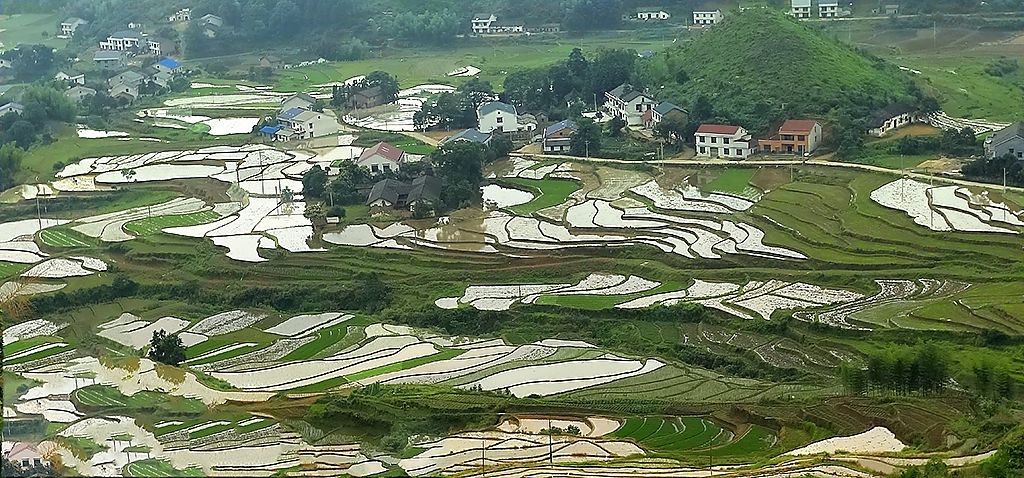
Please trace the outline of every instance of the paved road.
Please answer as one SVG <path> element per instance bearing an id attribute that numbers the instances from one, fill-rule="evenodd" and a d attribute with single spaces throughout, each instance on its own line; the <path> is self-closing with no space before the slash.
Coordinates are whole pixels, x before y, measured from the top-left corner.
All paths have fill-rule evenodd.
<path id="1" fill-rule="evenodd" d="M 797 159 L 789 160 L 752 160 L 741 162 L 718 159 L 672 159 L 650 160 L 627 160 L 604 158 L 582 158 L 574 156 L 546 154 L 525 154 L 513 152 L 511 156 L 593 162 L 602 163 L 627 164 L 675 165 L 686 166 L 726 166 L 730 165 L 759 166 L 786 166 L 803 165 L 852 169 L 906 176 L 911 178 L 965 186 L 971 186 L 992 188 L 1001 186 L 989 183 L 979 182 L 908 171 L 904 172 L 894 169 L 871 165 L 823 160 L 811 160 L 805 161 Z M 1024 193 L 1024 187 L 1006 187 L 1010 191 Z"/>
<path id="2" fill-rule="evenodd" d="M 921 17 L 928 18 L 935 16 L 946 18 L 950 17 L 955 18 L 974 18 L 985 19 L 997 17 L 1007 17 L 1024 16 L 1024 12 L 990 12 L 984 13 L 946 14 L 904 14 L 893 16 L 882 15 L 866 16 L 854 16 L 831 18 L 813 18 L 805 19 L 802 21 L 815 22 L 852 21 L 877 20 L 883 20 L 893 18 L 904 19 L 917 18 Z"/>

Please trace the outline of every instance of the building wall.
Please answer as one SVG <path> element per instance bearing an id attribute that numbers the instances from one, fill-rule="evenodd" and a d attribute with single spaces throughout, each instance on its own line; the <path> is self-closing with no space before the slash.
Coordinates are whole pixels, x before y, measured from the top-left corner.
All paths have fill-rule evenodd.
<path id="1" fill-rule="evenodd" d="M 495 111 L 480 117 L 479 121 L 478 130 L 483 133 L 488 134 L 496 130 L 506 132 L 514 132 L 518 131 L 518 119 L 517 115 L 508 113 L 503 111 Z"/>
<path id="2" fill-rule="evenodd" d="M 745 136 L 745 132 L 741 129 L 739 133 L 735 135 L 731 135 L 698 133 L 695 136 L 695 145 L 697 157 L 719 157 L 733 159 L 745 159 L 753 153 L 749 141 L 741 139 Z"/>
<path id="3" fill-rule="evenodd" d="M 1000 157 L 1009 153 L 1012 154 L 1019 159 L 1024 160 L 1024 138 L 1018 137 L 997 145 L 986 145 L 986 155 L 990 158 Z"/>

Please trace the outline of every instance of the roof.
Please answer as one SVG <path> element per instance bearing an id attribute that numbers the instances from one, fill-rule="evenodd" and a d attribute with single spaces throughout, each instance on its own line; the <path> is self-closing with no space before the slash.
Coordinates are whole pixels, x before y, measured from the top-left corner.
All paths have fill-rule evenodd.
<path id="1" fill-rule="evenodd" d="M 132 83 L 137 83 L 141 82 L 146 78 L 141 74 L 132 70 L 128 70 L 117 75 L 111 78 L 111 82 Z"/>
<path id="2" fill-rule="evenodd" d="M 478 14 L 474 14 L 473 18 L 478 20 L 481 19 L 489 19 L 490 17 L 494 15 L 490 13 L 476 13 Z"/>
<path id="3" fill-rule="evenodd" d="M 701 124 L 696 131 L 697 133 L 714 134 L 736 134 L 741 127 L 732 125 L 710 124 Z"/>
<path id="4" fill-rule="evenodd" d="M 801 132 L 810 133 L 818 122 L 814 120 L 799 120 L 791 119 L 785 121 L 779 129 L 780 132 Z"/>
<path id="5" fill-rule="evenodd" d="M 456 134 L 444 139 L 440 144 L 446 144 L 454 141 L 463 140 L 483 144 L 490 140 L 491 136 L 488 134 L 483 133 L 476 129 L 471 128 L 460 131 Z"/>
<path id="6" fill-rule="evenodd" d="M 838 6 L 840 1 L 836 0 L 819 0 L 818 5 L 820 6 L 818 7 L 825 6 Z"/>
<path id="7" fill-rule="evenodd" d="M 165 67 L 173 70 L 178 68 L 182 65 L 179 62 L 171 58 L 165 58 L 156 63 Z"/>
<path id="8" fill-rule="evenodd" d="M 138 39 L 142 37 L 139 32 L 128 30 L 124 30 L 122 31 L 118 31 L 108 36 L 114 38 L 131 38 Z"/>
<path id="9" fill-rule="evenodd" d="M 509 104 L 497 101 L 486 103 L 480 106 L 478 110 L 478 115 L 483 116 L 498 111 L 502 111 L 509 114 L 517 114 L 515 107 Z"/>
<path id="10" fill-rule="evenodd" d="M 811 7 L 812 1 L 813 0 L 792 0 L 792 7 L 807 7 L 807 8 Z"/>
<path id="11" fill-rule="evenodd" d="M 10 102 L 1 106 L 0 105 L 0 110 L 23 111 L 25 107 L 21 104 L 16 102 Z"/>
<path id="12" fill-rule="evenodd" d="M 293 107 L 279 114 L 278 118 L 286 120 L 291 120 L 297 117 L 301 114 L 306 111 L 308 111 L 303 108 L 299 107 Z"/>
<path id="13" fill-rule="evenodd" d="M 629 102 L 641 96 L 648 98 L 651 98 L 639 90 L 633 89 L 632 85 L 624 83 L 608 92 L 608 94 L 625 102 Z"/>
<path id="14" fill-rule="evenodd" d="M 419 176 L 410 183 L 406 183 L 392 179 L 384 179 L 374 184 L 367 198 L 367 205 L 382 199 L 393 206 L 400 206 L 426 200 L 430 201 L 437 200 L 440 196 L 441 185 L 440 180 L 432 176 Z"/>
<path id="15" fill-rule="evenodd" d="M 25 442 L 18 442 L 9 451 L 6 456 L 9 457 L 13 457 L 19 455 L 24 452 L 28 452 L 34 455 L 40 455 L 35 445 Z"/>
<path id="16" fill-rule="evenodd" d="M 71 96 L 75 95 L 79 93 L 90 94 L 95 94 L 97 90 L 84 86 L 76 86 L 66 91 L 66 95 Z"/>
<path id="17" fill-rule="evenodd" d="M 719 9 L 715 9 L 713 10 L 694 10 L 693 13 L 696 14 L 705 14 L 714 13 L 721 14 L 721 10 Z"/>
<path id="18" fill-rule="evenodd" d="M 1024 122 L 1016 122 L 992 134 L 985 142 L 994 145 L 998 145 L 1007 141 L 1011 140 L 1016 137 L 1024 138 Z"/>
<path id="19" fill-rule="evenodd" d="M 380 156 L 395 162 L 400 162 L 405 153 L 404 151 L 386 142 L 380 142 L 372 147 L 364 151 L 357 160 L 362 161 L 374 156 Z"/>
<path id="20" fill-rule="evenodd" d="M 61 23 L 64 24 L 71 24 L 76 25 L 87 24 L 88 22 L 83 19 L 76 17 L 70 17 L 65 20 Z"/>
<path id="21" fill-rule="evenodd" d="M 97 50 L 94 55 L 94 61 L 101 60 L 121 60 L 123 57 L 123 53 L 119 51 L 107 50 Z"/>
<path id="22" fill-rule="evenodd" d="M 637 9 L 637 12 L 645 13 L 646 12 L 661 12 L 665 11 L 664 8 L 658 7 L 641 7 Z"/>
<path id="23" fill-rule="evenodd" d="M 574 132 L 578 129 L 578 125 L 573 121 L 567 119 L 551 125 L 544 129 L 543 137 L 547 137 L 554 134 L 566 129 L 570 129 L 574 131 Z"/>
<path id="24" fill-rule="evenodd" d="M 881 126 L 888 120 L 903 114 L 912 112 L 916 110 L 914 106 L 903 103 L 893 103 L 883 108 L 876 110 L 868 117 L 867 124 L 868 128 L 876 128 Z"/>
<path id="25" fill-rule="evenodd" d="M 283 127 L 279 125 L 267 125 L 269 126 L 264 126 L 260 128 L 259 132 L 263 134 L 270 135 L 274 135 L 280 131 Z"/>
<path id="26" fill-rule="evenodd" d="M 686 110 L 672 103 L 665 101 L 661 101 L 654 109 L 657 113 L 663 116 L 673 111 L 678 111 L 686 114 Z"/>
<path id="27" fill-rule="evenodd" d="M 317 100 L 307 94 L 303 92 L 298 92 L 282 100 L 282 103 L 286 103 L 294 99 L 300 99 L 310 104 L 315 104 Z"/>
<path id="28" fill-rule="evenodd" d="M 380 87 L 377 86 L 365 89 L 356 92 L 351 96 L 355 96 L 357 95 L 362 96 L 368 98 L 374 98 L 382 95 L 382 91 Z"/>
<path id="29" fill-rule="evenodd" d="M 303 110 L 298 114 L 290 118 L 295 121 L 304 122 L 310 121 L 315 119 L 322 114 L 322 113 L 302 108 L 299 108 Z"/>

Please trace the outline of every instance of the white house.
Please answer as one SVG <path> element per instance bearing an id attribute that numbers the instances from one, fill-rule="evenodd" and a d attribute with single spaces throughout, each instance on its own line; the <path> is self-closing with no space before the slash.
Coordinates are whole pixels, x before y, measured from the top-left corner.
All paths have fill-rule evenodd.
<path id="1" fill-rule="evenodd" d="M 61 31 L 60 38 L 69 38 L 73 37 L 78 27 L 89 23 L 81 18 L 74 17 L 70 17 L 61 23 L 60 27 Z"/>
<path id="2" fill-rule="evenodd" d="M 472 30 L 474 34 L 483 34 L 490 33 L 492 24 L 497 23 L 497 17 L 493 14 L 475 14 L 472 20 Z"/>
<path id="3" fill-rule="evenodd" d="M 85 73 L 77 73 L 70 75 L 64 72 L 60 72 L 55 75 L 54 79 L 58 81 L 66 82 L 70 85 L 85 85 Z"/>
<path id="4" fill-rule="evenodd" d="M 693 11 L 693 21 L 694 25 L 714 25 L 720 22 L 723 18 L 723 14 L 721 10 L 715 10 L 711 11 Z"/>
<path id="5" fill-rule="evenodd" d="M 141 40 L 141 35 L 136 31 L 125 30 L 109 35 L 106 40 L 99 42 L 99 48 L 103 50 L 124 51 L 136 50 L 140 48 Z"/>
<path id="6" fill-rule="evenodd" d="M 339 125 L 333 114 L 308 110 L 304 108 L 296 107 L 280 113 L 277 117 L 278 124 L 273 126 L 265 126 L 260 129 L 260 133 L 270 137 L 276 141 L 287 141 L 301 139 L 309 139 L 338 133 Z"/>
<path id="7" fill-rule="evenodd" d="M 654 7 L 647 7 L 643 8 L 638 8 L 636 16 L 638 20 L 668 20 L 671 16 L 669 13 L 660 8 Z"/>
<path id="8" fill-rule="evenodd" d="M 282 99 L 279 109 L 281 111 L 286 111 L 296 107 L 311 110 L 316 103 L 316 100 L 309 95 L 303 92 L 299 92 Z"/>
<path id="9" fill-rule="evenodd" d="M 23 442 L 19 442 L 12 447 L 9 452 L 5 454 L 5 459 L 11 462 L 19 465 L 24 468 L 45 466 L 49 464 L 48 460 L 39 452 L 35 445 Z"/>
<path id="10" fill-rule="evenodd" d="M 756 149 L 756 142 L 746 130 L 739 126 L 712 124 L 701 124 L 696 132 L 695 136 L 696 156 L 701 157 L 735 159 L 745 159 L 754 153 Z"/>
<path id="11" fill-rule="evenodd" d="M 819 16 L 821 18 L 838 18 L 840 13 L 838 0 L 819 0 L 818 4 Z"/>
<path id="12" fill-rule="evenodd" d="M 168 21 L 172 23 L 186 22 L 191 20 L 191 8 L 183 8 L 168 17 Z"/>
<path id="13" fill-rule="evenodd" d="M 0 107 L 0 117 L 10 113 L 18 114 L 19 115 L 23 114 L 25 108 L 22 104 L 14 102 L 10 102 L 1 106 Z"/>
<path id="14" fill-rule="evenodd" d="M 544 129 L 542 140 L 542 151 L 546 153 L 555 153 L 566 152 L 570 150 L 572 135 L 578 130 L 578 126 L 573 120 L 563 120 L 563 121 L 553 124 Z"/>
<path id="15" fill-rule="evenodd" d="M 812 0 L 792 0 L 790 14 L 798 19 L 807 19 L 811 17 Z"/>
<path id="16" fill-rule="evenodd" d="M 612 115 L 625 121 L 627 125 L 632 126 L 642 125 L 644 114 L 649 110 L 654 109 L 658 102 L 653 98 L 641 92 L 632 89 L 631 85 L 623 84 L 614 89 L 605 93 L 606 99 L 605 107 Z"/>
<path id="17" fill-rule="evenodd" d="M 80 102 L 89 96 L 93 96 L 97 93 L 96 90 L 85 86 L 75 86 L 65 92 L 65 96 L 72 100 L 76 102 Z"/>
<path id="18" fill-rule="evenodd" d="M 521 129 L 519 124 L 517 111 L 514 106 L 502 102 L 494 101 L 482 105 L 477 109 L 478 122 L 478 126 L 477 130 L 485 134 L 489 134 L 495 131 L 504 132 L 516 132 Z"/>
<path id="19" fill-rule="evenodd" d="M 99 68 L 104 69 L 116 69 L 125 65 L 125 53 L 120 51 L 104 50 L 99 50 L 94 53 L 94 61 Z"/>
<path id="20" fill-rule="evenodd" d="M 393 172 L 399 171 L 406 155 L 404 151 L 386 142 L 381 142 L 364 151 L 355 162 L 358 166 L 366 168 L 375 174 L 388 171 Z"/>
<path id="21" fill-rule="evenodd" d="M 873 136 L 880 137 L 892 131 L 920 120 L 919 116 L 913 106 L 905 104 L 892 104 L 871 114 L 867 120 L 868 133 Z"/>

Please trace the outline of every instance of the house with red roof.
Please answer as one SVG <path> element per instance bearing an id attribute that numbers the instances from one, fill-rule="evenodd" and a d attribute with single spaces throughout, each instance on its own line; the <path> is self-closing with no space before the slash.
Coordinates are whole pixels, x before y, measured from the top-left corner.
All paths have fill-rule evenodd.
<path id="1" fill-rule="evenodd" d="M 697 157 L 733 159 L 745 159 L 756 152 L 757 142 L 742 126 L 714 124 L 701 124 L 695 134 L 695 147 Z"/>
<path id="2" fill-rule="evenodd" d="M 767 154 L 789 154 L 802 155 L 812 153 L 821 142 L 823 137 L 821 124 L 814 120 L 802 119 L 791 119 L 784 122 L 775 134 L 770 137 L 758 140 L 758 148 L 760 152 Z"/>
<path id="3" fill-rule="evenodd" d="M 34 444 L 25 442 L 17 442 L 5 456 L 5 459 L 24 468 L 48 465 L 49 463 L 42 455 Z"/>
<path id="4" fill-rule="evenodd" d="M 368 168 L 374 174 L 382 173 L 386 171 L 399 172 L 402 163 L 405 159 L 406 153 L 397 147 L 385 142 L 380 142 L 370 148 L 365 150 L 356 161 L 357 166 Z"/>

